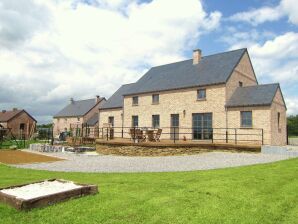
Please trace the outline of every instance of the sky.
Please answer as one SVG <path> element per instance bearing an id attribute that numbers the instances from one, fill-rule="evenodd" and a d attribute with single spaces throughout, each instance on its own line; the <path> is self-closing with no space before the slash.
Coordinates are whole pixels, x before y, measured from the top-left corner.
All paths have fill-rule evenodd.
<path id="1" fill-rule="evenodd" d="M 201 48 L 203 56 L 240 48 L 247 48 L 260 84 L 273 83 L 280 83 L 287 105 L 289 115 L 298 114 L 298 0 L 155 0 L 149 1 L 133 0 L 0 0 L 0 109 L 23 108 L 33 115 L 41 123 L 48 123 L 52 121 L 52 116 L 68 104 L 71 97 L 76 100 L 94 98 L 98 95 L 108 98 L 123 84 L 135 82 L 153 66 L 174 62 L 191 58 L 193 49 Z"/>

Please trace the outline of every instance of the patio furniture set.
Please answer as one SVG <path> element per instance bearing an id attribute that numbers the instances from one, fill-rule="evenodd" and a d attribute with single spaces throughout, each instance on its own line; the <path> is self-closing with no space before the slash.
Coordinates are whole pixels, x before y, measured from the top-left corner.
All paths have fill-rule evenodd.
<path id="1" fill-rule="evenodd" d="M 160 142 L 160 138 L 162 131 L 162 129 L 149 129 L 135 128 L 131 128 L 129 132 L 130 136 L 132 141 L 137 142 Z"/>

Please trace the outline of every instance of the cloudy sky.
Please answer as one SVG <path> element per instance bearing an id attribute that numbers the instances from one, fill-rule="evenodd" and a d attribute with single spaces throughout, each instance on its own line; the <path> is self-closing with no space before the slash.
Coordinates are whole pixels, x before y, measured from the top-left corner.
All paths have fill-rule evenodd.
<path id="1" fill-rule="evenodd" d="M 297 0 L 156 0 L 149 1 L 133 0 L 0 0 L 0 110 L 16 107 L 26 109 L 41 123 L 51 122 L 51 117 L 68 103 L 70 96 L 76 99 L 93 98 L 97 94 L 108 98 L 121 84 L 134 82 L 152 66 L 191 58 L 192 50 L 196 48 L 202 49 L 203 55 L 207 55 L 228 50 L 247 47 L 260 83 L 280 82 L 287 104 L 289 114 L 298 114 L 298 7 Z"/>

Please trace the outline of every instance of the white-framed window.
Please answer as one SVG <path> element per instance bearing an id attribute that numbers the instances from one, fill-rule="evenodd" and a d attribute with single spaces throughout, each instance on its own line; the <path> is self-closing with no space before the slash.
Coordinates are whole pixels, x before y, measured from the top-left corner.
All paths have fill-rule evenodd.
<path id="1" fill-rule="evenodd" d="M 201 89 L 197 90 L 197 100 L 201 100 L 206 99 L 206 89 Z"/>
<path id="2" fill-rule="evenodd" d="M 247 128 L 251 128 L 252 126 L 252 111 L 241 111 L 241 127 Z"/>

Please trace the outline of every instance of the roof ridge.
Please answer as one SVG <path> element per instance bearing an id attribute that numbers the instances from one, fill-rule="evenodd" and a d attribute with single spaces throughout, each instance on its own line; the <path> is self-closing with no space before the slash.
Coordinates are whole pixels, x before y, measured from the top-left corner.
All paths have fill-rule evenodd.
<path id="1" fill-rule="evenodd" d="M 242 48 L 238 49 L 232 50 L 221 52 L 216 53 L 204 56 L 202 56 L 202 59 L 208 57 L 222 54 L 229 53 L 242 50 L 247 50 L 247 48 Z M 158 67 L 170 65 L 178 63 L 180 63 L 192 60 L 194 59 L 186 59 L 184 60 L 183 60 L 175 62 L 168 63 L 164 64 L 151 67 L 151 69 Z"/>

